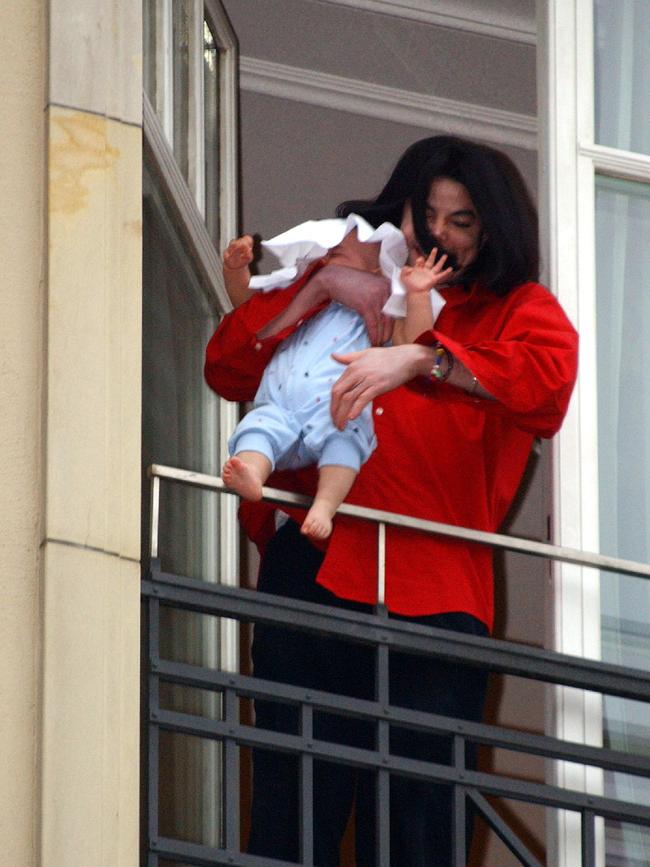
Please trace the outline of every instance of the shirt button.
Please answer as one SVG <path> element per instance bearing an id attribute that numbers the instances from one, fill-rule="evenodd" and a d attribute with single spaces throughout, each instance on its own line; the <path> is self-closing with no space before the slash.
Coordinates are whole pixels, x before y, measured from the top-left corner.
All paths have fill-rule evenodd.
<path id="1" fill-rule="evenodd" d="M 256 351 L 260 351 L 262 347 L 262 346 L 261 342 L 256 342 L 254 346 L 254 348 Z"/>
<path id="2" fill-rule="evenodd" d="M 382 415 L 384 411 L 382 407 L 377 407 L 375 410 L 375 414 L 380 416 L 381 415 Z"/>

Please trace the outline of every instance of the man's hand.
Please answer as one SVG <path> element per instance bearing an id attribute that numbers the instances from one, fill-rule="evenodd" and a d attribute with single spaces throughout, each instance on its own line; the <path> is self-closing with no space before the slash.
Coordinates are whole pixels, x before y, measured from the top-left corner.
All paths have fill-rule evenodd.
<path id="1" fill-rule="evenodd" d="M 373 399 L 406 383 L 422 372 L 431 368 L 433 353 L 430 347 L 425 347 L 418 344 L 405 344 L 400 346 L 373 348 L 341 355 L 333 354 L 333 359 L 348 366 L 331 389 L 331 414 L 335 426 L 342 430 L 349 420 L 356 418 Z"/>
<path id="2" fill-rule="evenodd" d="M 385 277 L 336 264 L 328 264 L 315 274 L 310 283 L 316 284 L 314 288 L 319 287 L 330 299 L 350 308 L 360 314 L 364 321 L 372 346 L 380 346 L 391 337 L 393 326 L 393 319 L 383 314 L 382 309 L 388 298 L 390 290 L 390 283 Z"/>

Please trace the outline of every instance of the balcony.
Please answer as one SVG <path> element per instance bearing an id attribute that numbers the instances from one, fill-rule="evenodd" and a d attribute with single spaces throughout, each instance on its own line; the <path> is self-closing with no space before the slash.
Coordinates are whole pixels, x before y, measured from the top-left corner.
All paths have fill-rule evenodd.
<path id="1" fill-rule="evenodd" d="M 388 703 L 389 652 L 400 651 L 488 669 L 494 672 L 646 703 L 650 701 L 650 675 L 644 671 L 560 654 L 513 643 L 438 630 L 389 618 L 384 603 L 385 526 L 400 526 L 471 541 L 547 559 L 649 579 L 650 566 L 523 539 L 409 518 L 401 515 L 345 505 L 339 511 L 377 524 L 379 602 L 375 614 L 363 614 L 271 596 L 242 588 L 229 587 L 162 571 L 158 557 L 160 483 L 183 485 L 221 493 L 227 492 L 221 479 L 155 465 L 150 470 L 152 484 L 151 565 L 141 587 L 148 615 L 147 827 L 145 848 L 149 867 L 168 862 L 201 865 L 288 865 L 293 862 L 255 857 L 242 852 L 241 749 L 259 747 L 297 755 L 300 769 L 300 865 L 313 866 L 313 761 L 320 759 L 371 770 L 376 776 L 377 866 L 389 867 L 389 781 L 392 774 L 446 783 L 453 789 L 453 850 L 455 867 L 467 864 L 465 827 L 468 811 L 472 811 L 497 834 L 520 864 L 540 867 L 540 860 L 503 820 L 485 796 L 494 796 L 536 804 L 579 817 L 581 862 L 571 867 L 596 867 L 600 818 L 650 828 L 650 808 L 603 795 L 471 769 L 466 766 L 467 745 L 479 745 L 544 758 L 550 771 L 556 761 L 650 779 L 650 757 L 562 740 L 558 738 L 413 711 Z M 161 651 L 161 614 L 170 609 L 246 623 L 263 623 L 347 639 L 374 648 L 376 677 L 374 700 L 362 700 L 269 681 L 209 666 L 169 660 Z M 172 732 L 219 745 L 218 846 L 161 836 L 159 820 L 161 734 Z M 451 739 L 453 761 L 448 765 L 428 763 L 391 754 L 388 733 L 393 725 Z M 339 745 L 313 737 L 314 714 L 323 710 L 368 721 L 375 733 L 373 750 Z M 298 734 L 284 734 L 254 727 L 241 712 L 243 700 L 270 699 L 297 707 L 300 721 Z M 161 690 L 170 686 L 194 688 L 214 698 L 212 714 L 191 713 L 170 709 L 161 700 Z M 304 498 L 265 487 L 265 498 L 274 503 L 308 504 Z"/>

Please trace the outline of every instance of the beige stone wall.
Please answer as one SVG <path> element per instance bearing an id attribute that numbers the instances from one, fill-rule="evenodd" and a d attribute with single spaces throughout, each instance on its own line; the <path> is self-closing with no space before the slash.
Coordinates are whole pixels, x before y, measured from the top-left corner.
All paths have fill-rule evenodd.
<path id="1" fill-rule="evenodd" d="M 141 186 L 142 164 L 141 103 L 141 6 L 125 0 L 106 3 L 75 0 L 50 0 L 48 104 L 46 114 L 48 199 L 46 476 L 43 611 L 42 764 L 40 867 L 134 867 L 139 861 L 139 614 L 141 398 Z"/>
<path id="2" fill-rule="evenodd" d="M 138 828 L 139 605 L 141 286 L 141 131 L 136 127 L 80 110 L 51 105 L 48 114 L 49 155 L 48 374 L 44 623 L 42 867 L 74 867 L 82 863 L 111 867 L 137 864 Z"/>
<path id="3" fill-rule="evenodd" d="M 138 860 L 139 603 L 141 287 L 141 6 L 122 0 L 108 4 L 81 0 L 11 0 L 3 5 L 0 33 L 0 97 L 3 107 L 3 157 L 0 161 L 0 238 L 3 272 L 0 324 L 0 633 L 3 642 L 0 657 L 0 834 L 3 863 L 15 867 L 136 867 Z"/>
<path id="4" fill-rule="evenodd" d="M 42 450 L 44 255 L 44 52 L 45 24 L 41 0 L 3 3 L 0 33 L 0 101 L 2 105 L 2 158 L 0 162 L 0 242 L 2 269 L 0 327 L 0 591 L 2 600 L 0 607 L 0 740 L 3 758 L 0 762 L 0 835 L 3 863 L 21 867 L 33 864 L 37 843 L 40 622 L 40 572 Z"/>

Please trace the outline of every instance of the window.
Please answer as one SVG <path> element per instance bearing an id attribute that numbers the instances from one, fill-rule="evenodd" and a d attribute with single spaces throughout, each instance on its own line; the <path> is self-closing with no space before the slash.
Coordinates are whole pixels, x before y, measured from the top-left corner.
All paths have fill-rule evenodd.
<path id="1" fill-rule="evenodd" d="M 650 309 L 646 288 L 650 257 L 646 240 L 650 235 L 650 62 L 647 51 L 650 28 L 650 4 L 644 0 L 549 0 L 546 21 L 546 153 L 549 182 L 548 201 L 550 281 L 581 333 L 580 379 L 571 412 L 556 449 L 557 542 L 647 563 L 650 552 L 648 525 L 650 462 L 646 456 L 650 427 L 650 388 L 645 371 L 646 346 L 650 338 Z M 565 566 L 557 571 L 553 644 L 558 650 L 646 668 L 650 662 L 649 585 L 643 580 Z M 562 690 L 555 694 L 556 731 L 565 737 L 642 753 L 650 750 L 650 726 L 635 703 Z M 611 867 L 641 865 L 650 862 L 650 835 L 640 828 L 608 823 L 600 828 L 599 863 Z M 629 776 L 579 772 L 567 766 L 557 768 L 558 781 L 640 803 L 650 803 L 650 794 L 639 779 Z M 578 828 L 569 815 L 557 827 L 557 864 L 580 864 Z"/>
<path id="2" fill-rule="evenodd" d="M 237 406 L 220 401 L 204 382 L 202 373 L 205 346 L 221 315 L 231 307 L 221 277 L 219 250 L 236 232 L 237 125 L 236 110 L 236 39 L 218 0 L 144 0 L 144 101 L 143 362 L 143 467 L 156 463 L 217 475 L 226 454 L 226 435 L 235 425 Z M 235 499 L 166 484 L 162 486 L 159 556 L 164 569 L 210 582 L 236 583 L 238 573 Z M 219 846 L 221 749 L 213 742 L 162 732 L 151 751 L 158 751 L 160 778 L 157 806 L 160 833 L 170 837 Z M 160 650 L 167 659 L 225 669 L 238 668 L 238 636 L 234 623 L 170 608 L 160 611 Z M 220 713 L 218 696 L 197 689 L 162 686 L 160 698 L 162 707 L 214 717 Z M 143 560 L 147 562 L 149 484 L 143 477 Z"/>
<path id="3" fill-rule="evenodd" d="M 203 218 L 210 238 L 220 248 L 232 235 L 235 206 L 234 191 L 236 140 L 236 42 L 231 28 L 220 3 L 197 0 L 144 0 L 144 86 L 146 98 L 153 111 L 158 125 L 173 153 L 174 160 Z M 230 224 L 227 231 L 221 232 L 221 216 Z"/>

